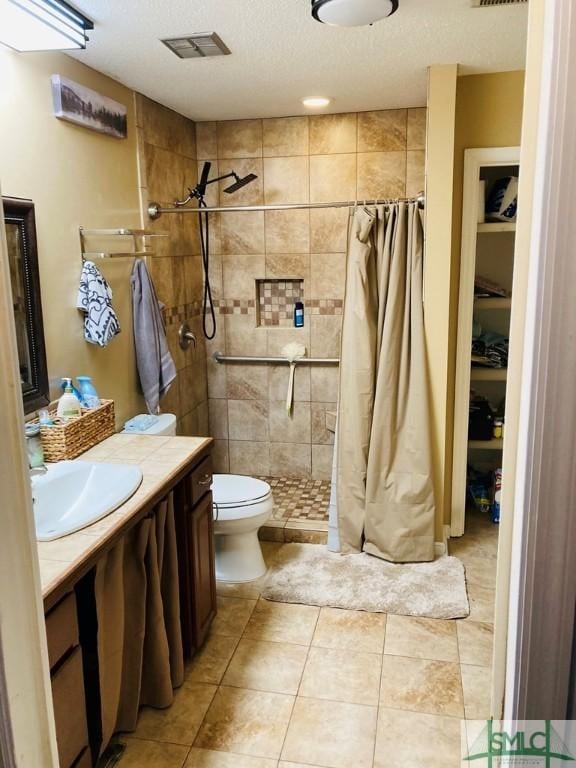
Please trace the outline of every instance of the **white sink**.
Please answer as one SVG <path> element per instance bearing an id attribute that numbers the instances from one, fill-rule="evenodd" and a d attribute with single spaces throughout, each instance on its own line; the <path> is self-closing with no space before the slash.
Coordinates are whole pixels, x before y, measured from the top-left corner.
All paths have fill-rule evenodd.
<path id="1" fill-rule="evenodd" d="M 64 461 L 50 466 L 46 474 L 32 478 L 32 490 L 37 541 L 51 541 L 84 528 L 103 518 L 125 502 L 135 493 L 142 481 L 142 473 L 138 465 L 95 463 L 80 461 Z"/>

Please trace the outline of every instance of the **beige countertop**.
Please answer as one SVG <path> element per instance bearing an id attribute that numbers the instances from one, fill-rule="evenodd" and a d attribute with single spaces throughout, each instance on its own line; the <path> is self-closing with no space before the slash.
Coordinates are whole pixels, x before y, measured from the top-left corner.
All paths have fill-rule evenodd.
<path id="1" fill-rule="evenodd" d="M 37 543 L 42 592 L 44 598 L 52 592 L 98 549 L 135 515 L 174 477 L 212 442 L 211 438 L 197 437 L 181 437 L 116 434 L 78 457 L 78 460 L 101 462 L 139 464 L 143 475 L 142 483 L 136 493 L 125 503 L 103 519 L 77 532 L 53 541 Z"/>

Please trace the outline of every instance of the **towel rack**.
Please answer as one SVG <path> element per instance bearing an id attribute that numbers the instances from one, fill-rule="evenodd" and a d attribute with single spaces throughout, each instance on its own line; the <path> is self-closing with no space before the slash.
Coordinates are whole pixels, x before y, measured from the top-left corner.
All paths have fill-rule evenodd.
<path id="1" fill-rule="evenodd" d="M 290 362 L 287 358 L 283 357 L 269 356 L 232 356 L 224 355 L 219 352 L 214 352 L 213 359 L 220 364 L 226 363 L 251 364 L 263 364 L 267 363 L 278 364 L 289 364 Z M 339 365 L 340 361 L 339 358 L 322 358 L 302 357 L 294 360 L 293 362 L 298 365 L 306 364 L 329 365 Z"/>
<path id="2" fill-rule="evenodd" d="M 82 261 L 98 259 L 127 258 L 145 258 L 153 254 L 152 250 L 147 250 L 143 239 L 151 237 L 169 237 L 168 233 L 164 232 L 158 232 L 142 229 L 121 228 L 103 229 L 87 229 L 80 226 L 79 231 Z M 133 250 L 113 252 L 115 251 L 87 251 L 85 238 L 109 238 L 111 237 L 127 237 L 132 239 Z"/>

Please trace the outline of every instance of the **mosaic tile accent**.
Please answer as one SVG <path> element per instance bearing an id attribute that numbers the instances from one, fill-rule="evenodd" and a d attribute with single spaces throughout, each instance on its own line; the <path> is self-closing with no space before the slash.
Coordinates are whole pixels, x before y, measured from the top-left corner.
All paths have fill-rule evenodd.
<path id="1" fill-rule="evenodd" d="M 261 477 L 271 486 L 275 504 L 273 519 L 277 521 L 316 521 L 327 522 L 331 483 L 328 481 L 303 478 L 291 478 Z"/>
<path id="2" fill-rule="evenodd" d="M 180 324 L 193 317 L 199 316 L 201 313 L 201 309 L 202 305 L 200 301 L 195 301 L 189 304 L 170 307 L 165 307 L 163 310 L 163 314 L 166 326 L 171 326 L 176 324 Z"/>
<path id="3" fill-rule="evenodd" d="M 262 304 L 258 314 L 255 300 L 221 299 L 214 302 L 216 313 L 220 315 L 260 315 L 260 325 L 271 327 L 291 327 L 293 323 L 293 303 L 297 300 L 294 296 L 290 298 L 292 303 L 290 307 L 285 306 L 283 312 L 276 310 L 276 305 L 272 305 L 271 322 L 263 322 Z M 194 317 L 200 316 L 202 312 L 202 304 L 200 300 L 189 304 L 170 307 L 165 307 L 163 311 L 166 326 L 180 324 Z M 343 315 L 343 299 L 310 299 L 305 302 L 305 315 Z"/>
<path id="4" fill-rule="evenodd" d="M 293 324 L 294 304 L 298 301 L 303 300 L 304 290 L 304 281 L 300 279 L 265 279 L 256 281 L 258 308 L 258 325 L 263 326 L 270 326 L 289 325 Z"/>
<path id="5" fill-rule="evenodd" d="M 231 299 L 221 299 L 214 302 L 217 312 L 222 315 L 252 315 L 256 314 L 256 302 L 252 299 L 247 300 Z"/>

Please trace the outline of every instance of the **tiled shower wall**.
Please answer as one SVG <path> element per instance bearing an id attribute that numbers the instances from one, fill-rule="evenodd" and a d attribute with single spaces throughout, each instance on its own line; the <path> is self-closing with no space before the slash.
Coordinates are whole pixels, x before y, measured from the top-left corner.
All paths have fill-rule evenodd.
<path id="1" fill-rule="evenodd" d="M 338 373 L 336 366 L 297 367 L 293 417 L 288 417 L 285 407 L 288 366 L 217 364 L 210 358 L 213 351 L 236 355 L 279 355 L 284 344 L 299 340 L 313 357 L 339 357 L 342 304 L 344 296 L 348 211 L 344 209 L 309 210 L 211 214 L 211 279 L 218 307 L 216 339 L 207 345 L 210 434 L 216 438 L 215 457 L 219 470 L 260 475 L 330 478 L 334 435 L 325 428 L 325 411 L 336 408 Z M 425 108 L 335 115 L 200 123 L 196 125 L 198 166 L 210 159 L 213 177 L 234 170 L 239 174 L 255 173 L 259 178 L 232 196 L 223 192 L 226 183 L 209 188 L 208 204 L 233 205 L 343 201 L 414 195 L 424 189 Z M 256 302 L 256 280 L 265 278 L 300 278 L 304 280 L 305 325 L 302 329 L 257 327 Z"/>
<path id="2" fill-rule="evenodd" d="M 153 223 L 147 218 L 146 210 L 150 200 L 171 206 L 175 199 L 184 197 L 187 187 L 194 187 L 197 179 L 195 123 L 141 95 L 137 95 L 137 122 L 142 214 L 142 226 L 167 235 L 149 240 L 155 254 L 148 258 L 148 264 L 160 301 L 164 302 L 168 341 L 178 372 L 177 379 L 161 402 L 162 411 L 176 413 L 178 420 L 178 433 L 185 435 L 208 435 L 206 356 L 200 325 L 200 304 L 202 293 L 202 270 L 199 249 L 197 218 L 195 214 L 166 214 Z M 178 328 L 183 321 L 189 322 L 198 340 L 198 348 L 182 351 L 178 344 Z"/>

